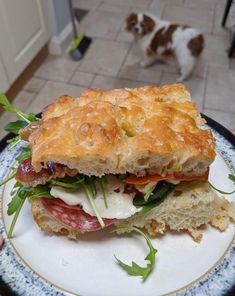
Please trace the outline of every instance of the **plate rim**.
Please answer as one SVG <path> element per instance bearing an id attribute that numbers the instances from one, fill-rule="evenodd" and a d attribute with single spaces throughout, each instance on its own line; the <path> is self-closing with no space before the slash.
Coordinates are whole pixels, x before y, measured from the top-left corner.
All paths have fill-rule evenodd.
<path id="1" fill-rule="evenodd" d="M 207 126 L 212 128 L 235 147 L 235 135 L 221 124 L 209 117 L 203 114 L 201 114 L 206 121 Z M 228 246 L 222 255 L 214 265 L 205 273 L 195 280 L 188 284 L 183 287 L 173 291 L 168 294 L 163 295 L 170 295 L 184 292 L 195 284 L 200 282 L 201 280 L 206 279 L 209 274 L 221 263 L 232 246 L 234 241 L 233 238 Z M 38 278 L 51 287 L 60 291 L 59 293 L 70 293 L 73 295 L 80 295 L 66 290 L 52 283 L 40 275 L 34 270 L 30 266 L 18 253 L 10 239 L 8 239 L 8 242 L 15 253 L 20 262 L 19 263 L 27 267 L 34 276 L 36 275 Z M 7 140 L 14 136 L 14 135 L 10 133 L 3 137 L 0 141 L 0 154 L 4 150 L 7 145 Z M 11 291 L 11 286 L 4 282 L 0 275 L 0 288 L 2 287 Z M 231 295 L 235 294 L 235 281 L 225 295 Z M 5 227 L 4 219 L 2 217 L 3 226 Z M 16 295 L 15 292 L 12 291 L 12 295 Z M 231 169 L 226 161 L 224 160 L 227 165 Z M 2 193 L 4 193 L 5 188 L 4 188 Z M 220 156 L 224 159 L 222 155 Z"/>

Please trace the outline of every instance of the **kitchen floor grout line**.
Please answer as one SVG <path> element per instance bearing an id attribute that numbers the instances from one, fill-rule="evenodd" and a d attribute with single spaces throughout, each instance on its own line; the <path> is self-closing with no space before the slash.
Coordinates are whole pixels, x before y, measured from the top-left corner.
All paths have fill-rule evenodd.
<path id="1" fill-rule="evenodd" d="M 125 56 L 120 66 L 116 76 L 117 78 L 121 78 L 119 76 L 121 70 L 124 65 L 129 54 L 131 50 L 134 45 L 134 43 L 131 43 L 129 46 L 129 47 Z"/>
<path id="2" fill-rule="evenodd" d="M 213 35 L 213 33 L 215 30 L 216 16 L 216 5 L 217 5 L 215 2 L 214 6 L 213 15 L 212 22 L 212 26 L 211 33 L 209 34 Z"/>
<path id="3" fill-rule="evenodd" d="M 207 107 L 203 108 L 211 111 L 212 111 L 224 113 L 226 113 L 230 115 L 235 116 L 235 112 L 231 111 L 233 112 L 229 111 L 221 110 L 209 107 L 210 108 Z"/>
<path id="4" fill-rule="evenodd" d="M 38 91 L 37 92 L 33 92 L 37 94 L 38 94 L 44 86 L 46 84 L 47 80 L 47 79 L 40 78 L 42 80 L 44 80 L 43 83 L 40 87 Z M 31 81 L 30 80 L 30 79 L 34 78 L 39 79 L 39 78 L 40 77 L 36 77 L 35 78 L 34 73 L 31 77 L 27 82 Z M 25 84 L 23 88 L 22 89 L 22 90 L 27 91 L 29 91 L 30 93 L 30 91 L 24 88 L 26 84 Z"/>
<path id="5" fill-rule="evenodd" d="M 88 89 L 89 88 L 93 88 L 91 86 L 95 80 L 95 79 L 97 76 L 97 74 L 94 74 L 93 80 L 92 78 L 90 85 L 89 83 Z"/>
<path id="6" fill-rule="evenodd" d="M 59 83 L 67 84 L 73 86 L 83 87 L 83 85 L 73 83 L 69 82 L 56 80 L 51 78 L 49 79 L 48 77 L 47 80 L 45 84 L 48 82 L 52 82 Z M 89 73 L 87 74 L 91 74 L 93 73 Z"/>
<path id="7" fill-rule="evenodd" d="M 107 78 L 113 78 L 115 79 L 127 81 L 131 83 L 132 82 L 141 83 L 145 83 L 143 84 L 151 83 L 148 85 L 152 85 L 150 84 L 152 83 L 141 80 L 132 80 L 127 78 L 117 77 L 118 76 L 113 77 L 101 74 L 96 74 L 96 78 L 97 76 L 101 76 Z M 92 84 L 94 82 L 93 80 Z"/>
<path id="8" fill-rule="evenodd" d="M 151 82 L 144 81 L 140 79 L 132 79 L 128 78 L 120 77 L 116 75 L 109 75 L 101 73 L 95 72 L 80 71 L 78 72 L 82 72 L 96 76 L 102 76 L 108 78 L 123 80 L 126 80 L 130 82 L 136 82 L 149 83 Z M 67 84 L 72 86 L 83 87 L 87 87 L 83 85 L 70 82 L 70 83 L 62 81 L 60 81 L 53 79 L 47 79 L 44 85 L 48 82 L 52 82 L 59 83 Z M 164 71 L 154 71 L 160 73 L 162 76 L 162 72 Z M 92 83 L 94 79 L 95 78 L 93 78 Z"/>

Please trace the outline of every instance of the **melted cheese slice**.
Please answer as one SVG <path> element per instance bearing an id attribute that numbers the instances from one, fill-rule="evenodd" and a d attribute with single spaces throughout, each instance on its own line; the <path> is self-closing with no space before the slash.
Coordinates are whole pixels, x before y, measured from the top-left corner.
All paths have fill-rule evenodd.
<path id="1" fill-rule="evenodd" d="M 99 212 L 102 218 L 119 219 L 124 219 L 129 217 L 133 215 L 140 210 L 133 205 L 134 195 L 126 194 L 121 191 L 123 185 L 113 179 L 109 178 L 105 188 L 106 196 L 108 207 L 105 207 L 104 198 L 101 190 L 97 187 L 97 194 L 94 201 Z M 69 205 L 78 205 L 82 206 L 83 210 L 91 216 L 96 216 L 85 193 L 82 189 L 74 190 L 68 190 L 64 188 L 56 186 L 53 186 L 50 191 L 51 195 L 62 200 Z M 116 188 L 120 190 L 120 192 L 115 192 Z"/>

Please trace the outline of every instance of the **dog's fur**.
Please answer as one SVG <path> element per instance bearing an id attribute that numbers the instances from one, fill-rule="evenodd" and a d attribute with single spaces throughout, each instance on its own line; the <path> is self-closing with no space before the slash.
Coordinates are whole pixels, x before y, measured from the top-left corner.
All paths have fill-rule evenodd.
<path id="1" fill-rule="evenodd" d="M 204 48 L 204 38 L 201 32 L 194 28 L 187 26 L 175 24 L 157 18 L 147 13 L 131 13 L 126 20 L 126 30 L 134 35 L 136 41 L 139 43 L 140 47 L 144 54 L 144 58 L 141 62 L 141 66 L 146 67 L 150 66 L 157 60 L 166 60 L 173 56 L 177 59 L 180 70 L 180 75 L 176 81 L 181 82 L 190 76 L 195 66 L 197 60 Z"/>

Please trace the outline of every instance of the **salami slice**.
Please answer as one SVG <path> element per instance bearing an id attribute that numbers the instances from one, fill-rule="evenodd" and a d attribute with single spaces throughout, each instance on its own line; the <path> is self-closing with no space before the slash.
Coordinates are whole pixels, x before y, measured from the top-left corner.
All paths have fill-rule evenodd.
<path id="1" fill-rule="evenodd" d="M 89 232 L 96 231 L 101 229 L 101 225 L 96 217 L 91 216 L 83 211 L 80 207 L 76 206 L 72 206 L 68 205 L 61 200 L 57 198 L 52 198 L 54 199 L 42 199 L 42 201 L 43 205 L 48 212 L 58 221 L 63 224 L 79 232 Z M 103 219 L 105 226 L 109 226 L 109 225 L 113 224 L 114 220 L 115 219 Z"/>

